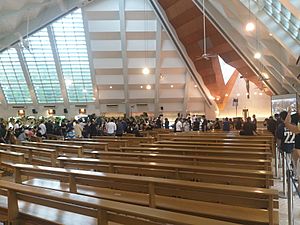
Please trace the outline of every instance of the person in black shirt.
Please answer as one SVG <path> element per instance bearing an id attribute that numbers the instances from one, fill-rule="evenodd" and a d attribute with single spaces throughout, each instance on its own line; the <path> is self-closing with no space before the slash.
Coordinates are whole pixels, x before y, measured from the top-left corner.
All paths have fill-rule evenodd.
<path id="1" fill-rule="evenodd" d="M 240 130 L 240 135 L 252 135 L 256 134 L 254 125 L 251 121 L 251 117 L 249 117 L 245 120 L 247 121 L 243 124 L 243 127 L 241 131 Z"/>
<path id="2" fill-rule="evenodd" d="M 294 147 L 295 139 L 295 134 L 288 129 L 284 122 L 279 124 L 279 125 L 276 132 L 278 133 L 276 135 L 279 140 L 280 140 L 279 142 L 280 150 L 287 153 L 292 153 Z M 284 111 L 280 113 L 280 117 L 283 122 L 287 117 L 290 117 L 286 111 Z"/>

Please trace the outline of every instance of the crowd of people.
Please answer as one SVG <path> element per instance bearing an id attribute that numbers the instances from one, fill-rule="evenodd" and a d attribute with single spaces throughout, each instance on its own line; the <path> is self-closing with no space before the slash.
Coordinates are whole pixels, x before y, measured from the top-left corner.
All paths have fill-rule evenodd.
<path id="1" fill-rule="evenodd" d="M 250 116 L 245 122 L 240 118 L 231 119 L 225 118 L 222 120 L 207 120 L 205 115 L 200 116 L 194 115 L 192 116 L 188 115 L 184 117 L 179 113 L 175 121 L 170 122 L 168 118 L 165 118 L 161 115 L 155 118 L 149 118 L 146 112 L 144 114 L 138 117 L 109 118 L 103 117 L 98 117 L 94 114 L 87 117 L 80 118 L 76 120 L 61 119 L 46 119 L 26 121 L 12 118 L 8 121 L 0 119 L 0 142 L 5 143 L 11 143 L 13 138 L 23 141 L 29 139 L 33 136 L 42 137 L 46 138 L 49 135 L 55 135 L 62 136 L 66 138 L 90 138 L 94 136 L 101 136 L 105 135 L 114 136 L 121 136 L 125 133 L 131 133 L 137 136 L 141 136 L 141 131 L 151 130 L 157 128 L 169 129 L 175 132 L 200 131 L 217 130 L 229 131 L 232 130 L 240 130 L 240 133 L 246 135 L 252 135 L 256 132 L 257 122 L 254 114 L 251 121 Z"/>

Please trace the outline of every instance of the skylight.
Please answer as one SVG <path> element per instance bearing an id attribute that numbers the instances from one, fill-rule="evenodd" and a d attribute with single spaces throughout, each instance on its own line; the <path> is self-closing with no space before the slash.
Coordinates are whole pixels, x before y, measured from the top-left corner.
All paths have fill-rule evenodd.
<path id="1" fill-rule="evenodd" d="M 221 67 L 223 78 L 225 85 L 227 84 L 233 74 L 233 73 L 235 70 L 235 68 L 224 62 L 224 60 L 219 56 L 218 55 L 219 62 Z"/>
<path id="2" fill-rule="evenodd" d="M 4 93 L 6 100 L 8 104 L 17 104 L 32 103 L 32 101 L 28 87 L 20 64 L 16 49 L 12 48 L 0 53 L 0 83 Z"/>
<path id="3" fill-rule="evenodd" d="M 23 47 L 23 52 L 33 86 L 37 97 L 38 103 L 62 103 L 63 101 L 61 93 L 61 90 L 57 74 L 54 60 L 48 35 L 47 28 L 44 28 L 36 33 L 29 37 L 29 50 L 24 48 Z"/>
<path id="4" fill-rule="evenodd" d="M 78 9 L 52 24 L 53 29 L 59 57 L 64 78 L 67 90 L 68 96 L 70 102 L 90 102 L 94 101 L 92 81 L 91 80 L 91 74 L 88 56 L 82 17 L 81 9 Z"/>

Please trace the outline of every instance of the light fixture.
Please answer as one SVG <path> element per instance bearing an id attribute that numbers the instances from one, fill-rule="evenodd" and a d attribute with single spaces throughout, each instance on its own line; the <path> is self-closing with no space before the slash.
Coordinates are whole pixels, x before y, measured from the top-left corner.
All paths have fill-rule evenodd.
<path id="1" fill-rule="evenodd" d="M 254 31 L 256 26 L 255 25 L 250 19 L 251 19 L 251 9 L 250 0 L 247 2 L 249 3 L 248 8 L 249 9 L 248 14 L 248 19 L 250 21 L 246 24 L 245 29 L 247 32 L 251 32 Z"/>
<path id="2" fill-rule="evenodd" d="M 249 93 L 246 93 L 246 96 L 249 96 Z"/>
<path id="3" fill-rule="evenodd" d="M 170 85 L 171 88 L 175 87 L 173 86 L 175 85 Z"/>
<path id="4" fill-rule="evenodd" d="M 148 90 L 150 90 L 151 89 L 151 85 L 147 85 L 146 88 Z"/>
<path id="5" fill-rule="evenodd" d="M 260 59 L 262 55 L 261 54 L 260 52 L 256 52 L 254 55 L 255 60 L 256 59 Z"/>
<path id="6" fill-rule="evenodd" d="M 48 114 L 49 115 L 51 115 L 55 114 L 55 110 L 53 109 L 49 109 L 47 110 Z"/>
<path id="7" fill-rule="evenodd" d="M 141 84 L 140 88 L 142 89 L 143 87 Z"/>
<path id="8" fill-rule="evenodd" d="M 199 86 L 195 85 L 193 86 L 196 88 Z"/>
<path id="9" fill-rule="evenodd" d="M 257 95 L 257 92 L 254 92 L 254 95 Z"/>
<path id="10" fill-rule="evenodd" d="M 228 97 L 229 96 L 226 92 L 225 96 Z"/>
<path id="11" fill-rule="evenodd" d="M 144 67 L 142 71 L 144 75 L 148 75 L 150 72 L 150 71 L 148 67 Z"/>
<path id="12" fill-rule="evenodd" d="M 240 95 L 240 93 L 237 93 L 238 98 Z"/>
<path id="13" fill-rule="evenodd" d="M 19 110 L 18 111 L 18 116 L 22 117 L 25 116 L 25 110 L 21 109 Z"/>
<path id="14" fill-rule="evenodd" d="M 270 78 L 268 74 L 269 73 L 263 72 L 261 74 L 264 79 L 267 80 Z"/>
<path id="15" fill-rule="evenodd" d="M 108 88 L 112 89 L 112 86 L 111 86 Z"/>
<path id="16" fill-rule="evenodd" d="M 79 114 L 86 114 L 86 109 L 84 108 L 80 108 L 79 110 Z"/>
<path id="17" fill-rule="evenodd" d="M 220 97 L 217 97 L 216 100 L 219 101 L 220 99 Z"/>
<path id="18" fill-rule="evenodd" d="M 269 33 L 269 36 L 273 36 L 273 34 L 271 33 Z"/>
<path id="19" fill-rule="evenodd" d="M 251 32 L 254 31 L 255 27 L 255 24 L 252 22 L 248 22 L 246 25 L 245 29 L 247 32 Z"/>
<path id="20" fill-rule="evenodd" d="M 262 96 L 262 92 L 260 92 L 259 95 Z"/>

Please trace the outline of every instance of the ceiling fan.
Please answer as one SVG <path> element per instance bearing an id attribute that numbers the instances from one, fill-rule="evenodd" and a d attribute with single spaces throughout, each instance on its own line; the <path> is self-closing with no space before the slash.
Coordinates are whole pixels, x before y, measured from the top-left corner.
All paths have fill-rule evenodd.
<path id="1" fill-rule="evenodd" d="M 195 61 L 202 60 L 202 59 L 209 60 L 211 59 L 209 58 L 214 58 L 218 56 L 219 55 L 207 53 L 207 48 L 206 31 L 206 17 L 205 4 L 205 0 L 202 1 L 203 11 L 202 9 L 203 17 L 203 53 L 200 57 L 196 57 Z"/>

